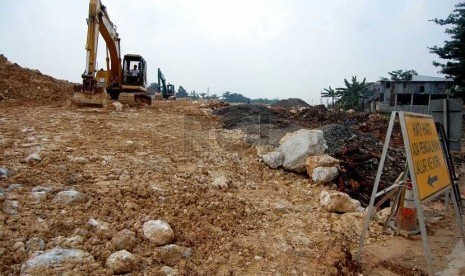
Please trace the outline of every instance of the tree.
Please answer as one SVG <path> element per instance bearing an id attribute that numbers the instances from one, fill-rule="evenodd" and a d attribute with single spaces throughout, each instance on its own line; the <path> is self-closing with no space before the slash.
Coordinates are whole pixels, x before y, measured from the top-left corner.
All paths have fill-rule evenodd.
<path id="1" fill-rule="evenodd" d="M 451 14 L 445 19 L 437 19 L 437 18 L 430 20 L 438 25 L 451 27 L 445 29 L 445 33 L 450 35 L 451 37 L 449 41 L 445 41 L 443 47 L 434 46 L 429 48 L 430 52 L 438 55 L 442 59 L 447 61 L 444 63 L 433 61 L 434 66 L 441 68 L 440 73 L 445 74 L 447 78 L 452 78 L 456 84 L 462 87 L 465 87 L 465 2 L 455 4 L 455 8 Z"/>
<path id="2" fill-rule="evenodd" d="M 150 93 L 154 93 L 158 91 L 158 83 L 152 82 L 154 83 L 150 83 L 150 85 L 148 87 L 148 92 Z"/>
<path id="3" fill-rule="evenodd" d="M 194 90 L 190 92 L 189 97 L 190 98 L 193 100 L 195 100 L 199 99 L 199 95 L 197 94 L 195 90 Z"/>
<path id="4" fill-rule="evenodd" d="M 335 90 L 331 88 L 331 86 L 328 87 L 330 88 L 324 88 L 324 91 L 326 92 L 321 92 L 321 96 L 325 98 L 331 98 L 332 100 L 332 105 L 334 108 L 335 100 L 336 100 L 338 96 Z"/>
<path id="5" fill-rule="evenodd" d="M 227 102 L 246 103 L 250 103 L 251 99 L 242 95 L 242 94 L 237 93 L 233 93 L 226 91 L 228 92 L 223 93 L 222 98 L 223 100 Z"/>
<path id="6" fill-rule="evenodd" d="M 394 81 L 411 80 L 414 75 L 418 75 L 418 73 L 414 70 L 395 70 L 387 73 L 390 75 L 390 80 Z M 380 81 L 389 81 L 389 79 L 384 77 L 381 77 Z"/>
<path id="7" fill-rule="evenodd" d="M 358 81 L 356 76 L 352 76 L 352 81 L 350 84 L 345 78 L 344 81 L 346 87 L 342 88 L 336 88 L 336 95 L 341 98 L 337 101 L 345 110 L 350 109 L 359 110 L 360 104 L 360 98 L 364 95 L 366 91 L 367 85 L 365 84 L 366 78 L 364 78 L 362 82 Z"/>
<path id="8" fill-rule="evenodd" d="M 187 92 L 183 87 L 184 86 L 179 86 L 178 88 L 178 92 L 176 93 L 176 97 L 179 98 L 187 98 L 189 96 Z"/>

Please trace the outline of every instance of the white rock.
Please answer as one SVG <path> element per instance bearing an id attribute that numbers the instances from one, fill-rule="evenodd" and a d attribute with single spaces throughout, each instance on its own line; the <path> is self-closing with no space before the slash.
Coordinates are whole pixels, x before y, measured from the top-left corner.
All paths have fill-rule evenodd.
<path id="1" fill-rule="evenodd" d="M 298 131 L 290 136 L 278 149 L 284 156 L 283 167 L 284 169 L 301 173 L 306 171 L 306 158 L 311 155 L 316 155 L 321 154 L 325 152 L 327 148 L 326 142 L 324 138 L 322 130 L 308 130 L 304 129 Z"/>
<path id="2" fill-rule="evenodd" d="M 326 191 L 321 191 L 320 196 L 320 206 L 324 209 L 329 212 L 343 213 L 354 212 L 360 212 L 364 210 L 361 206 L 360 202 L 352 198 L 347 194 L 341 192 L 333 191 L 330 192 Z"/>
<path id="3" fill-rule="evenodd" d="M 335 179 L 336 179 L 339 174 L 338 168 L 334 167 L 318 167 L 313 170 L 312 174 L 312 178 L 313 182 L 320 184 L 324 184 L 322 185 L 328 184 Z"/>
<path id="4" fill-rule="evenodd" d="M 262 159 L 269 167 L 274 169 L 280 167 L 283 163 L 284 159 L 284 155 L 281 152 L 275 151 L 274 152 L 270 152 L 262 155 L 261 157 Z"/>
<path id="5" fill-rule="evenodd" d="M 228 188 L 230 183 L 231 183 L 231 180 L 225 176 L 221 175 L 221 176 L 216 177 L 213 181 L 211 185 L 216 188 L 221 189 L 226 189 Z"/>
<path id="6" fill-rule="evenodd" d="M 26 158 L 26 162 L 42 161 L 40 160 L 42 160 L 40 155 L 39 152 L 34 152 L 36 153 L 33 153 Z"/>
<path id="7" fill-rule="evenodd" d="M 100 221 L 93 218 L 91 218 L 90 220 L 89 218 L 88 224 L 95 228 L 97 230 L 105 231 L 109 230 L 109 228 L 108 224 Z"/>
<path id="8" fill-rule="evenodd" d="M 114 245 L 116 250 L 132 250 L 134 247 L 136 243 L 136 239 L 135 234 L 134 232 L 128 229 L 124 229 L 115 234 L 111 241 L 113 245 Z"/>
<path id="9" fill-rule="evenodd" d="M 55 197 L 55 201 L 64 204 L 73 204 L 82 203 L 86 201 L 87 199 L 86 195 L 77 191 L 71 190 L 67 190 L 69 191 L 63 191 L 58 193 Z"/>
<path id="10" fill-rule="evenodd" d="M 47 197 L 47 193 L 44 191 L 39 191 L 35 192 L 31 192 L 31 195 L 34 201 L 34 203 L 39 203 L 45 201 Z"/>
<path id="11" fill-rule="evenodd" d="M 143 223 L 143 232 L 145 237 L 149 240 L 154 243 L 158 246 L 166 245 L 174 240 L 174 232 L 171 227 L 168 223 L 162 220 L 151 220 Z"/>
<path id="12" fill-rule="evenodd" d="M 169 267 L 170 266 L 163 266 L 160 270 L 160 272 L 167 276 L 177 276 L 179 275 L 179 271 L 177 269 Z"/>
<path id="13" fill-rule="evenodd" d="M 339 160 L 328 155 L 324 154 L 322 155 L 308 156 L 306 160 L 306 167 L 307 173 L 311 178 L 314 169 L 318 167 L 331 167 L 338 166 L 339 164 Z"/>
<path id="14" fill-rule="evenodd" d="M 34 192 L 40 192 L 45 191 L 43 192 L 49 193 L 53 191 L 53 188 L 50 187 L 36 186 L 34 187 L 33 187 L 31 191 Z"/>
<path id="15" fill-rule="evenodd" d="M 26 250 L 29 254 L 33 253 L 37 251 L 41 251 L 45 250 L 45 243 L 42 238 L 37 237 L 33 237 L 26 242 Z"/>
<path id="16" fill-rule="evenodd" d="M 77 249 L 72 249 L 54 248 L 43 253 L 44 254 L 37 255 L 30 259 L 25 263 L 23 264 L 20 275 L 38 275 L 34 273 L 35 270 L 54 269 L 58 271 L 66 270 L 66 268 L 72 269 L 74 266 L 82 264 L 88 259 L 92 259 L 87 252 Z M 61 275 L 63 273 L 57 273 Z"/>
<path id="17" fill-rule="evenodd" d="M 10 175 L 10 171 L 6 168 L 2 167 L 0 167 L 0 178 L 5 178 L 9 176 Z"/>
<path id="18" fill-rule="evenodd" d="M 133 254 L 125 250 L 121 250 L 114 253 L 109 256 L 106 261 L 106 266 L 112 270 L 115 274 L 121 274 L 128 273 L 134 270 L 134 269 L 136 265 L 136 259 Z"/>
<path id="19" fill-rule="evenodd" d="M 123 105 L 121 103 L 117 102 L 113 102 L 112 105 L 115 109 L 117 112 L 118 110 L 118 112 L 123 110 Z"/>
<path id="20" fill-rule="evenodd" d="M 2 211 L 7 214 L 13 215 L 18 213 L 19 205 L 17 201 L 11 200 L 5 200 L 2 207 Z"/>
<path id="21" fill-rule="evenodd" d="M 21 190 L 23 187 L 23 185 L 21 184 L 10 184 L 7 189 L 9 191 L 17 190 Z"/>
<path id="22" fill-rule="evenodd" d="M 345 112 L 348 114 L 353 114 L 356 112 L 352 109 L 350 109 Z"/>

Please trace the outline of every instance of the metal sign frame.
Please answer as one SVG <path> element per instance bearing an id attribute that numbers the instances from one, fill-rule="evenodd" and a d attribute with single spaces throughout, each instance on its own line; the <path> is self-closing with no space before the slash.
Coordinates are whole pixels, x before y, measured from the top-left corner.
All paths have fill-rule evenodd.
<path id="1" fill-rule="evenodd" d="M 360 262 L 365 240 L 373 210 L 375 200 L 384 166 L 395 120 L 399 116 L 407 160 L 410 176 L 412 179 L 412 186 L 414 194 L 415 207 L 417 212 L 418 219 L 427 266 L 429 275 L 434 275 L 434 272 L 432 264 L 432 257 L 427 235 L 424 213 L 421 204 L 417 180 L 416 178 L 413 160 L 411 153 L 410 144 L 405 119 L 405 114 L 424 117 L 432 119 L 432 116 L 422 114 L 393 111 L 391 115 L 381 157 L 378 168 L 366 217 L 363 230 L 360 238 L 359 249 L 357 255 L 357 261 Z M 463 243 L 465 246 L 465 236 L 462 217 L 460 213 L 456 196 L 452 196 L 452 199 L 455 211 L 457 224 L 462 238 Z M 424 200 L 423 203 L 431 200 L 447 191 L 452 191 L 455 195 L 455 191 L 449 183 L 447 187 L 435 193 Z M 446 163 L 446 169 L 449 170 L 448 163 Z M 450 183 L 453 181 L 450 178 Z"/>

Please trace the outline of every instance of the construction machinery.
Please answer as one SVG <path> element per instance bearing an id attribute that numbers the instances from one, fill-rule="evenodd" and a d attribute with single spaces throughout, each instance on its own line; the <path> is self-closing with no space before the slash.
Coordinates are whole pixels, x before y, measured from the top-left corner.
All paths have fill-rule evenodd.
<path id="1" fill-rule="evenodd" d="M 133 54 L 127 54 L 121 61 L 120 38 L 115 26 L 110 19 L 106 7 L 102 4 L 100 0 L 90 0 L 89 7 L 89 15 L 87 19 L 88 28 L 87 35 L 86 50 L 87 54 L 85 71 L 82 75 L 83 81 L 82 85 L 75 86 L 73 101 L 79 105 L 92 105 L 103 106 L 109 97 L 114 100 L 118 100 L 124 104 L 144 103 L 150 104 L 155 96 L 147 93 L 147 66 L 146 62 L 142 56 Z M 101 69 L 97 71 L 97 53 L 99 34 L 103 37 L 106 45 L 106 70 Z"/>
<path id="2" fill-rule="evenodd" d="M 174 85 L 169 83 L 167 84 L 164 76 L 159 67 L 158 70 L 158 93 L 161 93 L 163 99 L 170 99 L 175 100 L 176 98 L 175 93 L 175 89 Z"/>

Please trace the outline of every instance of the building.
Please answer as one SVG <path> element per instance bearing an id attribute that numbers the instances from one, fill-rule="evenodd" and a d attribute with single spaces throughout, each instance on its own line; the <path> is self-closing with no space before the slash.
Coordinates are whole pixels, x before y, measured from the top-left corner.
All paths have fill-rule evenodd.
<path id="1" fill-rule="evenodd" d="M 449 79 L 417 75 L 413 75 L 411 80 L 401 80 L 397 81 L 389 80 L 383 80 L 369 85 L 368 90 L 374 95 L 370 99 L 376 104 L 371 104 L 371 107 L 375 106 L 375 110 L 379 112 L 389 112 L 394 110 L 403 111 L 409 111 L 425 113 L 429 112 L 429 104 L 431 100 L 447 98 L 451 88 L 453 85 L 453 81 Z"/>

